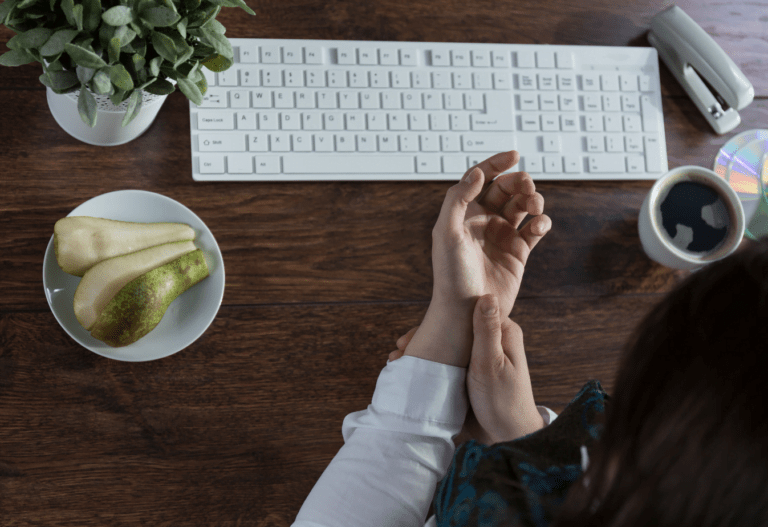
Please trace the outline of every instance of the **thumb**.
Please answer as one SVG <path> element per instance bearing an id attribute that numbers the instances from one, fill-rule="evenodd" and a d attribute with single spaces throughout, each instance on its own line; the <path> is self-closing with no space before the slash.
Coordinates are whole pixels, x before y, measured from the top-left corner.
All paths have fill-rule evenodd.
<path id="1" fill-rule="evenodd" d="M 465 174 L 460 182 L 450 188 L 443 203 L 438 221 L 443 221 L 451 233 L 457 233 L 461 232 L 463 228 L 464 219 L 469 203 L 478 197 L 482 190 L 485 182 L 485 177 L 482 171 L 479 167 L 474 167 Z"/>
<path id="2" fill-rule="evenodd" d="M 505 358 L 502 346 L 502 332 L 499 314 L 498 302 L 494 295 L 489 294 L 480 298 L 476 304 L 473 316 L 473 325 L 474 339 L 470 362 L 470 367 L 476 375 L 487 377 L 496 377 L 503 368 Z"/>

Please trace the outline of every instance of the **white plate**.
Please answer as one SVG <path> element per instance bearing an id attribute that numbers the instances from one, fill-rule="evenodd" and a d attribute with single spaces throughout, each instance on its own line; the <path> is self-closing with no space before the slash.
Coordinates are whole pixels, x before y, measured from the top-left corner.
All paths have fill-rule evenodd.
<path id="1" fill-rule="evenodd" d="M 203 251 L 209 268 L 209 276 L 185 292 L 172 302 L 160 322 L 153 331 L 131 345 L 114 348 L 92 337 L 76 319 L 73 307 L 74 294 L 81 278 L 68 274 L 61 270 L 55 256 L 53 235 L 45 253 L 43 269 L 43 284 L 47 300 L 55 317 L 64 330 L 77 342 L 91 351 L 105 357 L 121 361 L 137 362 L 155 360 L 169 356 L 189 346 L 205 332 L 218 313 L 223 297 L 225 285 L 224 263 L 219 247 L 212 233 L 198 216 L 181 203 L 160 194 L 138 190 L 124 190 L 99 195 L 78 206 L 67 216 L 88 216 L 135 222 L 167 222 L 186 223 L 194 229 L 196 234 L 194 244 Z"/>

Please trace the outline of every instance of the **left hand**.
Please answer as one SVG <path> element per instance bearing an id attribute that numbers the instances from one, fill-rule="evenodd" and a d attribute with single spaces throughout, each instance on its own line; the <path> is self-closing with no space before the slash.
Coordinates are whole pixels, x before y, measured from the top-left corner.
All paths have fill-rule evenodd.
<path id="1" fill-rule="evenodd" d="M 520 156 L 516 150 L 497 154 L 471 168 L 459 183 L 449 188 L 433 232 L 433 244 L 432 253 L 434 276 L 433 302 L 441 306 L 459 306 L 459 311 L 471 314 L 478 297 L 491 293 L 497 298 L 501 316 L 510 316 L 518 292 L 529 253 L 551 228 L 551 219 L 543 213 L 544 199 L 536 190 L 532 179 L 526 172 L 503 173 L 519 162 Z M 517 229 L 528 214 L 535 216 L 522 229 Z"/>

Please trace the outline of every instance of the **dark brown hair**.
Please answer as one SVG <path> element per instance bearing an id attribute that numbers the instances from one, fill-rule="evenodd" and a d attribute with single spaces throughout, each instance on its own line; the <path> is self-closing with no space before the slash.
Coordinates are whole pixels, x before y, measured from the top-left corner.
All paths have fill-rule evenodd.
<path id="1" fill-rule="evenodd" d="M 614 393 L 606 409 L 606 427 L 584 475 L 572 486 L 554 524 L 558 527 L 590 526 L 613 527 L 653 526 L 657 527 L 768 526 L 768 317 L 768 240 L 751 245 L 690 275 L 645 317 L 626 347 L 616 379 Z"/>

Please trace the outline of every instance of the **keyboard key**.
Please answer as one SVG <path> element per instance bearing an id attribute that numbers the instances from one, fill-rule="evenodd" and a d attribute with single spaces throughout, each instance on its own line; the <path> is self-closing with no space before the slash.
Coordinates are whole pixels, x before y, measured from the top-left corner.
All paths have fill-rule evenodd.
<path id="1" fill-rule="evenodd" d="M 211 113 L 199 112 L 197 115 L 197 119 L 198 129 L 203 130 L 229 130 L 233 129 L 233 115 L 230 113 Z"/>
<path id="2" fill-rule="evenodd" d="M 268 156 L 256 156 L 255 158 L 256 174 L 278 174 L 281 172 L 280 167 L 280 156 Z"/>
<path id="3" fill-rule="evenodd" d="M 573 53 L 569 51 L 557 51 L 556 54 L 556 61 L 558 69 L 574 69 L 574 64 Z"/>
<path id="4" fill-rule="evenodd" d="M 395 66 L 399 65 L 399 54 L 397 50 L 385 49 L 380 49 L 380 61 L 381 65 L 386 65 Z"/>
<path id="5" fill-rule="evenodd" d="M 452 66 L 457 67 L 466 67 L 470 66 L 470 56 L 467 51 L 463 51 L 452 50 L 450 53 Z"/>
<path id="6" fill-rule="evenodd" d="M 473 50 L 471 53 L 472 67 L 490 67 L 490 55 L 488 51 Z"/>
<path id="7" fill-rule="evenodd" d="M 269 46 L 261 46 L 261 62 L 264 64 L 279 64 L 282 60 L 280 48 L 279 46 L 267 45 Z"/>
<path id="8" fill-rule="evenodd" d="M 224 157 L 226 156 L 220 155 L 202 154 L 198 156 L 199 169 L 202 174 L 220 174 L 224 173 Z"/>
<path id="9" fill-rule="evenodd" d="M 357 50 L 354 48 L 338 48 L 337 51 L 337 60 L 338 64 L 343 65 L 357 65 L 357 59 L 356 54 Z"/>
<path id="10" fill-rule="evenodd" d="M 657 132 L 658 128 L 657 124 L 656 113 L 651 97 L 647 95 L 642 95 L 640 98 L 641 111 L 643 131 L 648 132 Z"/>
<path id="11" fill-rule="evenodd" d="M 542 51 L 536 51 L 536 62 L 538 68 L 555 68 L 555 57 L 553 51 L 544 50 Z"/>
<path id="12" fill-rule="evenodd" d="M 258 46 L 254 43 L 250 42 L 246 42 L 239 47 L 239 51 L 240 63 L 248 64 L 249 63 L 259 63 L 259 50 Z"/>
<path id="13" fill-rule="evenodd" d="M 400 51 L 400 59 L 401 65 L 406 66 L 418 66 L 418 62 L 417 55 L 416 51 L 411 49 L 404 49 Z"/>
<path id="14" fill-rule="evenodd" d="M 253 163 L 253 155 L 249 154 L 231 154 L 227 156 L 227 172 L 234 174 L 250 174 L 254 172 Z"/>
<path id="15" fill-rule="evenodd" d="M 563 162 L 561 156 L 553 156 L 544 156 L 544 168 L 546 173 L 563 173 Z"/>
<path id="16" fill-rule="evenodd" d="M 516 141 L 513 135 L 507 136 L 500 134 L 493 134 L 471 133 L 469 134 L 462 134 L 462 150 L 466 152 L 484 152 L 495 153 L 508 151 L 516 149 Z"/>
<path id="17" fill-rule="evenodd" d="M 431 66 L 450 66 L 450 55 L 448 51 L 444 50 L 432 50 L 430 56 L 431 54 Z"/>
<path id="18" fill-rule="evenodd" d="M 651 136 L 646 136 L 644 139 L 644 144 L 646 167 L 646 171 L 650 173 L 658 173 L 662 171 L 661 164 L 661 158 L 660 147 L 658 138 Z"/>
<path id="19" fill-rule="evenodd" d="M 592 173 L 622 173 L 626 172 L 625 156 L 621 154 L 598 154 L 588 156 L 588 161 L 589 171 Z"/>
<path id="20" fill-rule="evenodd" d="M 468 169 L 467 157 L 462 155 L 444 155 L 442 158 L 442 171 L 445 173 L 455 173 L 461 177 Z"/>
<path id="21" fill-rule="evenodd" d="M 325 63 L 325 49 L 321 47 L 315 48 L 305 48 L 305 60 L 306 64 L 315 65 L 321 65 Z"/>
<path id="22" fill-rule="evenodd" d="M 518 68 L 536 68 L 534 52 L 529 50 L 522 50 L 516 52 L 516 64 Z"/>
<path id="23" fill-rule="evenodd" d="M 285 64 L 301 64 L 304 62 L 303 53 L 303 48 L 300 46 L 289 45 L 283 47 L 283 58 Z"/>
<path id="24" fill-rule="evenodd" d="M 495 50 L 491 52 L 493 65 L 494 68 L 508 68 L 511 66 L 510 53 L 504 50 Z"/>
<path id="25" fill-rule="evenodd" d="M 364 65 L 378 65 L 378 54 L 375 48 L 364 47 L 358 49 L 358 56 L 359 64 Z"/>
<path id="26" fill-rule="evenodd" d="M 534 155 L 527 155 L 522 158 L 524 170 L 529 173 L 542 173 L 542 157 Z"/>
<path id="27" fill-rule="evenodd" d="M 601 82 L 601 89 L 604 91 L 619 91 L 619 82 L 617 74 L 600 74 Z"/>
<path id="28" fill-rule="evenodd" d="M 214 134 L 208 133 L 202 133 L 198 134 L 198 141 L 199 151 L 204 152 L 236 152 L 245 151 L 245 143 L 246 137 L 244 133 L 233 132 L 225 133 L 218 133 Z"/>
<path id="29" fill-rule="evenodd" d="M 415 169 L 415 157 L 411 155 L 368 155 L 364 156 L 348 155 L 336 155 L 328 157 L 323 157 L 323 161 L 319 164 L 317 156 L 309 154 L 294 154 L 283 157 L 283 173 L 290 174 L 343 174 L 366 173 L 382 173 L 405 174 L 413 173 Z"/>
<path id="30" fill-rule="evenodd" d="M 565 172 L 571 174 L 581 173 L 583 171 L 583 167 L 582 160 L 580 156 L 572 155 L 564 156 Z"/>
<path id="31" fill-rule="evenodd" d="M 441 164 L 441 156 L 435 155 L 422 154 L 422 155 L 417 156 L 417 160 L 416 165 L 418 173 L 439 173 L 442 171 Z"/>

